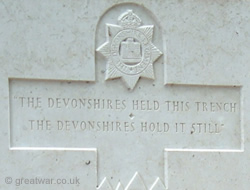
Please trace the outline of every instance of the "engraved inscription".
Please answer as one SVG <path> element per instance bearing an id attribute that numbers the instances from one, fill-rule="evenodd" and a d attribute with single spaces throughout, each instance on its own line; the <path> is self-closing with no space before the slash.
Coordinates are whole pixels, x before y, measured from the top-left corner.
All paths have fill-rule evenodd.
<path id="1" fill-rule="evenodd" d="M 158 96 L 154 96 L 150 90 L 146 91 L 148 97 L 146 100 L 144 94 L 140 95 L 132 94 L 128 95 L 126 89 L 120 94 L 107 90 L 101 94 L 96 94 L 99 85 L 83 84 L 85 88 L 80 88 L 78 83 L 64 83 L 41 81 L 17 80 L 10 80 L 10 110 L 11 140 L 12 146 L 44 146 L 48 143 L 58 145 L 73 141 L 68 138 L 73 135 L 83 144 L 97 146 L 95 139 L 103 138 L 110 139 L 120 137 L 125 139 L 130 135 L 147 140 L 154 139 L 164 146 L 169 148 L 188 147 L 191 141 L 192 146 L 196 145 L 200 148 L 240 148 L 241 137 L 240 116 L 240 88 L 236 87 L 218 87 L 172 86 L 161 89 L 164 91 Z M 220 144 L 222 138 L 224 143 Z M 44 137 L 48 141 L 43 141 Z M 226 97 L 223 95 L 227 93 Z"/>

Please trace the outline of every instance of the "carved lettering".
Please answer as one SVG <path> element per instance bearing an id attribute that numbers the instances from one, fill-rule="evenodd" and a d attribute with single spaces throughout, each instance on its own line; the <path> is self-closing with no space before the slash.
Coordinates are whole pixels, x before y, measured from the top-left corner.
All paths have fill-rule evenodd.
<path id="1" fill-rule="evenodd" d="M 227 147 L 222 144 L 222 148 L 240 147 L 240 136 L 241 132 L 240 119 L 241 109 L 240 92 L 240 88 L 230 88 L 228 89 L 216 87 L 208 87 L 197 89 L 198 87 L 169 86 L 163 89 L 165 94 L 162 93 L 159 97 L 153 92 L 146 90 L 147 94 L 139 93 L 136 95 L 126 91 L 118 95 L 112 91 L 105 90 L 100 93 L 95 93 L 99 89 L 90 89 L 96 86 L 82 88 L 83 83 L 62 83 L 41 81 L 36 84 L 34 82 L 14 80 L 14 83 L 10 85 L 10 119 L 12 144 L 16 146 L 22 146 L 24 142 L 28 141 L 35 146 L 47 146 L 47 143 L 40 139 L 47 139 L 51 145 L 54 140 L 58 145 L 64 143 L 64 138 L 69 139 L 75 137 L 84 144 L 88 144 L 91 138 L 91 142 L 96 143 L 98 138 L 105 139 L 111 139 L 116 136 L 125 140 L 129 139 L 130 135 L 144 140 L 154 138 L 158 141 L 165 143 L 170 147 L 178 147 L 189 146 L 190 142 L 198 143 L 200 148 L 208 148 L 211 144 L 215 148 L 221 147 L 220 145 L 221 139 L 227 143 Z M 137 66 L 141 68 L 144 63 Z M 22 91 L 23 88 L 31 90 Z M 223 96 L 226 90 L 227 96 Z M 116 89 L 120 92 L 122 89 Z M 65 90 L 69 87 L 69 91 Z"/>
<path id="2" fill-rule="evenodd" d="M 237 104 L 238 103 L 230 102 L 195 102 L 197 111 L 200 112 L 198 111 L 205 112 L 236 112 Z"/>

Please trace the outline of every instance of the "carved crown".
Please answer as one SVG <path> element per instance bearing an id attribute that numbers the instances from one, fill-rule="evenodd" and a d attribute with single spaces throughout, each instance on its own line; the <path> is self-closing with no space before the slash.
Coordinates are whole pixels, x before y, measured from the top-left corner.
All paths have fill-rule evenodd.
<path id="1" fill-rule="evenodd" d="M 128 11 L 122 14 L 118 19 L 119 24 L 124 27 L 127 28 L 135 28 L 141 25 L 142 23 L 141 19 L 135 14 L 134 14 L 132 10 L 128 10 Z"/>

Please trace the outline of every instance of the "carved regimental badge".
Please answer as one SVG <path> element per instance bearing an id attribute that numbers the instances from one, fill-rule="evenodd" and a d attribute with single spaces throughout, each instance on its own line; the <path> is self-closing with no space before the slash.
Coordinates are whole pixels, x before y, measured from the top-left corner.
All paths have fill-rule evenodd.
<path id="1" fill-rule="evenodd" d="M 105 56 L 108 60 L 106 72 L 106 80 L 111 79 L 118 78 L 122 78 L 128 87 L 128 88 L 133 89 L 140 77 L 154 79 L 153 63 L 163 54 L 158 48 L 154 46 L 152 42 L 153 32 L 153 25 L 142 25 L 142 22 L 140 18 L 130 10 L 129 10 L 118 18 L 118 25 L 106 24 L 107 28 L 107 41 L 96 50 Z"/>

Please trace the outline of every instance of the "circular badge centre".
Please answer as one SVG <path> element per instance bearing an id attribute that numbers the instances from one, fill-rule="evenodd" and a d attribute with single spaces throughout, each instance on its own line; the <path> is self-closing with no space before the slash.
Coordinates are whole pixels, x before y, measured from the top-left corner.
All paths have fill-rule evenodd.
<path id="1" fill-rule="evenodd" d="M 120 31 L 113 39 L 111 45 L 111 50 L 112 60 L 116 67 L 118 69 L 125 74 L 132 75 L 137 74 L 143 71 L 147 67 L 150 62 L 151 58 L 150 44 L 149 41 L 145 35 L 141 32 L 137 30 L 133 29 L 127 29 Z"/>

